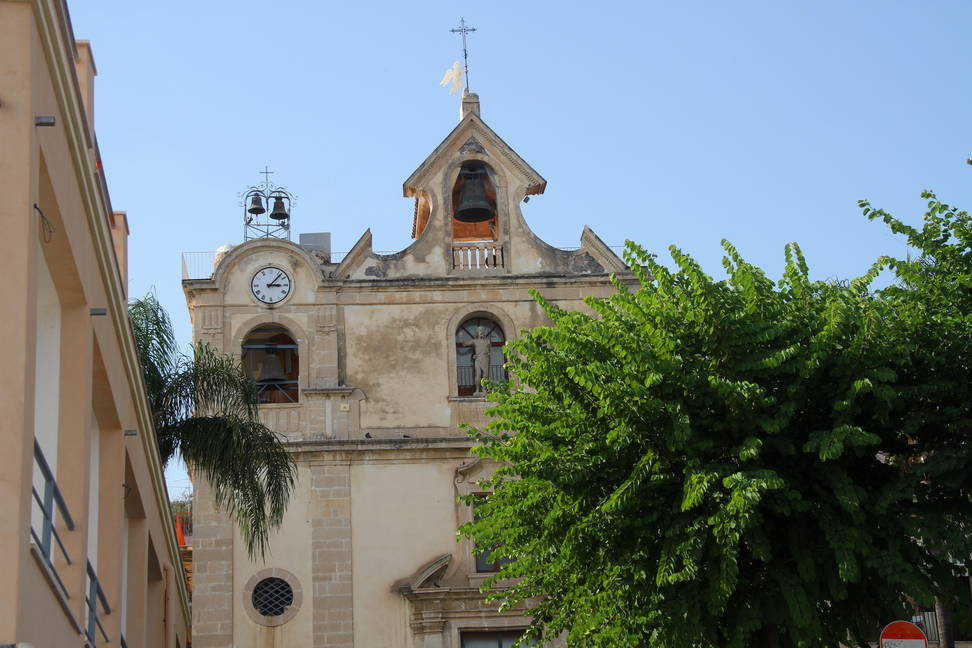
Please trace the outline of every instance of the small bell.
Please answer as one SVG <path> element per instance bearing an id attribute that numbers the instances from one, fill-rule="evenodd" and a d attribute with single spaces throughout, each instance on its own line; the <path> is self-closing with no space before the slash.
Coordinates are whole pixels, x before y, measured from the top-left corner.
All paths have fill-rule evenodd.
<path id="1" fill-rule="evenodd" d="M 276 220 L 287 220 L 290 216 L 285 207 L 283 197 L 276 196 L 274 199 L 273 209 L 269 215 L 270 218 Z"/>
<path id="2" fill-rule="evenodd" d="M 263 214 L 266 210 L 263 204 L 262 199 L 260 195 L 254 194 L 251 199 L 251 203 L 247 211 L 248 213 L 256 215 Z"/>
<path id="3" fill-rule="evenodd" d="M 276 344 L 267 344 L 265 347 L 265 355 L 260 376 L 256 381 L 258 386 L 281 386 L 289 381 L 282 367 L 280 357 L 276 355 Z"/>
<path id="4" fill-rule="evenodd" d="M 467 172 L 462 184 L 460 201 L 455 213 L 455 219 L 461 222 L 476 223 L 491 220 L 494 216 L 494 209 L 486 197 L 484 185 L 477 172 Z"/>

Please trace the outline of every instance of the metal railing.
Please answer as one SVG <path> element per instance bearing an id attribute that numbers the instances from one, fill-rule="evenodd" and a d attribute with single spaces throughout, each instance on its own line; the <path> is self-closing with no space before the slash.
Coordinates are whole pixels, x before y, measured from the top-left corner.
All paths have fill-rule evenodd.
<path id="1" fill-rule="evenodd" d="M 623 245 L 612 245 L 610 246 L 606 246 L 620 258 L 623 252 L 627 247 Z M 556 246 L 556 249 L 563 251 L 575 251 L 580 250 L 583 248 L 580 246 Z"/>
<path id="2" fill-rule="evenodd" d="M 75 524 L 41 448 L 35 437 L 34 442 L 34 460 L 44 479 L 43 495 L 39 494 L 36 488 L 32 488 L 33 497 L 39 506 L 43 517 L 41 531 L 39 535 L 31 524 L 31 534 L 48 568 L 65 598 L 71 598 L 54 565 L 52 550 L 52 541 L 56 541 L 58 547 L 68 565 L 73 564 L 66 550 L 56 527 L 55 520 L 55 505 L 62 521 L 68 530 L 75 530 Z"/>
<path id="3" fill-rule="evenodd" d="M 182 280 L 199 279 L 208 279 L 213 275 L 216 252 L 184 252 L 182 255 Z"/>
<path id="4" fill-rule="evenodd" d="M 87 611 L 87 622 L 85 632 L 89 645 L 93 647 L 96 643 L 96 628 L 106 642 L 110 641 L 98 617 L 98 603 L 100 602 L 105 615 L 111 614 L 111 608 L 100 584 L 96 573 L 89 560 L 87 564 L 87 573 L 89 581 L 88 590 L 85 600 Z"/>
<path id="5" fill-rule="evenodd" d="M 299 382 L 295 380 L 288 381 L 273 384 L 257 385 L 257 390 L 260 404 L 297 403 L 299 397 L 298 388 Z"/>
<path id="6" fill-rule="evenodd" d="M 459 387 L 476 387 L 475 376 L 475 366 L 457 366 L 457 382 Z M 500 381 L 506 379 L 506 373 L 503 365 L 490 365 L 488 370 L 489 380 L 496 381 Z"/>
<path id="7" fill-rule="evenodd" d="M 913 620 L 923 631 L 929 641 L 939 642 L 937 618 L 936 610 L 932 609 L 923 609 L 919 612 L 920 616 L 916 616 Z"/>
<path id="8" fill-rule="evenodd" d="M 190 280 L 209 279 L 213 277 L 217 252 L 182 252 L 182 280 Z M 347 252 L 332 253 L 329 254 L 329 259 L 331 264 L 338 264 L 346 257 Z M 375 252 L 375 254 L 391 254 L 391 252 Z"/>

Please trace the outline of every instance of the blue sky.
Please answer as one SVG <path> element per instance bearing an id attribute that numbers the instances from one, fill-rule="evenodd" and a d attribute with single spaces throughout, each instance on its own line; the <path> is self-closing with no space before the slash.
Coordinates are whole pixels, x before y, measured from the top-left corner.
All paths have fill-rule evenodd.
<path id="1" fill-rule="evenodd" d="M 340 3 L 223 1 L 147 3 L 91 0 L 70 5 L 76 38 L 90 39 L 98 69 L 96 127 L 114 208 L 128 211 L 131 225 L 130 295 L 155 290 L 174 320 L 183 345 L 191 339 L 181 284 L 181 254 L 242 242 L 242 210 L 237 193 L 260 181 L 267 165 L 274 181 L 298 195 L 292 219 L 294 233 L 331 231 L 333 251 L 346 251 L 371 227 L 376 251 L 400 250 L 410 243 L 413 202 L 402 197 L 402 183 L 458 122 L 459 100 L 437 84 L 461 52 L 460 19 L 478 30 L 469 36 L 470 89 L 481 95 L 483 119 L 548 181 L 546 192 L 522 208 L 533 230 L 552 245 L 576 246 L 585 223 L 611 246 L 632 239 L 663 256 L 673 243 L 697 258 L 711 275 L 720 275 L 721 239 L 728 238 L 747 259 L 778 278 L 787 241 L 800 243 L 815 278 L 850 278 L 864 273 L 879 255 L 905 255 L 906 247 L 881 224 L 866 221 L 856 204 L 862 197 L 910 222 L 921 222 L 923 189 L 934 189 L 943 201 L 972 209 L 972 110 L 972 3 L 967 1 L 661 2 L 511 2 L 474 3 L 361 1 Z"/>

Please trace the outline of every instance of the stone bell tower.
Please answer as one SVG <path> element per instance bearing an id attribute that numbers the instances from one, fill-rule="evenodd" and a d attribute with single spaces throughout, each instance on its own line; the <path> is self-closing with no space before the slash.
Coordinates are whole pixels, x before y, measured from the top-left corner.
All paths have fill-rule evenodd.
<path id="1" fill-rule="evenodd" d="M 478 95 L 466 93 L 462 99 L 461 121 L 404 182 L 404 196 L 414 199 L 411 246 L 389 255 L 374 253 L 370 229 L 342 256 L 280 238 L 253 238 L 224 252 L 210 276 L 184 280 L 195 337 L 241 359 L 262 391 L 261 418 L 283 439 L 298 465 L 300 485 L 265 563 L 249 561 L 231 522 L 215 509 L 206 485 L 197 486 L 194 644 L 199 648 L 222 646 L 302 645 L 353 648 L 452 648 L 507 645 L 526 628 L 522 613 L 487 604 L 477 588 L 498 566 L 487 557 L 474 558 L 471 541 L 456 542 L 456 527 L 472 518 L 472 511 L 455 497 L 481 491 L 478 482 L 494 468 L 469 454 L 472 443 L 458 424 L 486 425 L 487 396 L 480 378 L 505 379 L 503 344 L 523 329 L 550 323 L 528 293 L 534 287 L 563 309 L 586 309 L 582 297 L 610 295 L 609 272 L 630 278 L 626 265 L 587 227 L 577 249 L 563 250 L 548 245 L 531 232 L 521 212 L 521 202 L 544 192 L 547 182 L 481 119 Z"/>

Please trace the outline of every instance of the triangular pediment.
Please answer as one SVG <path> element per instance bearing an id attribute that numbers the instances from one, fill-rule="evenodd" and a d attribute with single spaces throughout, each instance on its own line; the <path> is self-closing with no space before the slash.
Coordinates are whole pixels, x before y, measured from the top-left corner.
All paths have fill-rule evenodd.
<path id="1" fill-rule="evenodd" d="M 403 190 L 406 197 L 416 196 L 419 190 L 437 171 L 456 157 L 471 154 L 482 155 L 499 160 L 512 167 L 521 175 L 526 186 L 526 195 L 543 194 L 547 181 L 541 176 L 526 162 L 476 114 L 468 113 L 456 127 L 420 166 L 411 175 L 404 183 Z"/>
<path id="2" fill-rule="evenodd" d="M 476 153 L 483 155 L 488 155 L 488 152 L 474 136 L 471 136 L 462 147 L 457 151 L 461 154 Z"/>

